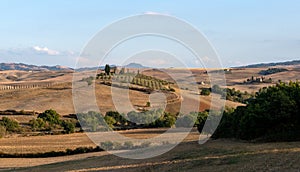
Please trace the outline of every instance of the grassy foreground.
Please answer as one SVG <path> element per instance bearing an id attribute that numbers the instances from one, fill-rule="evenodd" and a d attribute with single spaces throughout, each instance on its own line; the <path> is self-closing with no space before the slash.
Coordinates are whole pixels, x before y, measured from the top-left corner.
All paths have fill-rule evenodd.
<path id="1" fill-rule="evenodd" d="M 299 154 L 300 150 L 300 142 L 289 142 L 267 143 L 247 143 L 238 141 L 218 139 L 220 140 L 212 140 L 200 146 L 196 141 L 183 143 L 179 145 L 170 152 L 154 158 L 142 160 L 134 160 L 121 158 L 114 155 L 105 154 L 99 155 L 91 154 L 91 156 L 80 159 L 27 168 L 21 168 L 9 169 L 15 171 L 121 171 L 119 172 L 128 171 L 298 171 L 300 168 L 300 158 Z"/>

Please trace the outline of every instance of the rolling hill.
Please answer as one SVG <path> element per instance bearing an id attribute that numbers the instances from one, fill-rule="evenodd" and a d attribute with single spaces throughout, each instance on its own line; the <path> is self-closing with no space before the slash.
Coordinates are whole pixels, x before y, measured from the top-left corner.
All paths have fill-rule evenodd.
<path id="1" fill-rule="evenodd" d="M 267 63 L 263 63 L 253 64 L 245 66 L 240 66 L 236 68 L 260 68 L 264 67 L 279 66 L 279 65 L 283 66 L 296 65 L 300 65 L 300 60 L 292 60 L 294 61 L 279 62 Z"/>
<path id="2" fill-rule="evenodd" d="M 0 71 L 11 70 L 29 71 L 57 71 L 74 70 L 71 68 L 67 67 L 58 65 L 54 66 L 48 66 L 44 65 L 42 66 L 32 65 L 21 63 L 0 63 Z"/>

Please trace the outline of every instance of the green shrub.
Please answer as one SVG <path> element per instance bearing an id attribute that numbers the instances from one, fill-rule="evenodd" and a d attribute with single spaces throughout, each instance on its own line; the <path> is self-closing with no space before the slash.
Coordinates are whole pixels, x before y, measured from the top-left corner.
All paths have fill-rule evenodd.
<path id="1" fill-rule="evenodd" d="M 123 149 L 123 145 L 122 144 L 118 142 L 114 142 L 113 145 L 113 149 L 115 150 L 119 150 Z"/>
<path id="2" fill-rule="evenodd" d="M 126 115 L 122 114 L 119 114 L 121 113 L 113 111 L 110 111 L 106 112 L 105 118 L 106 117 L 111 117 L 116 121 L 112 121 L 112 120 L 113 119 L 108 119 L 111 120 L 110 123 L 114 123 L 111 125 L 115 125 L 113 124 L 124 126 L 127 122 L 127 120 L 124 116 Z"/>
<path id="3" fill-rule="evenodd" d="M 145 142 L 141 143 L 140 147 L 142 148 L 146 148 L 150 146 L 151 144 L 151 142 Z"/>
<path id="4" fill-rule="evenodd" d="M 70 134 L 70 133 L 74 133 L 75 131 L 75 124 L 70 121 L 64 121 L 62 122 L 62 126 L 64 129 L 65 133 Z"/>
<path id="5" fill-rule="evenodd" d="M 113 150 L 114 146 L 113 142 L 109 141 L 105 141 L 107 142 L 102 142 L 100 143 L 100 147 L 106 150 Z"/>
<path id="6" fill-rule="evenodd" d="M 176 119 L 174 116 L 169 113 L 167 113 L 165 112 L 162 116 L 153 123 L 151 124 L 153 128 L 154 127 L 171 127 L 175 125 Z"/>
<path id="7" fill-rule="evenodd" d="M 175 89 L 171 87 L 169 87 L 169 91 L 175 92 Z"/>
<path id="8" fill-rule="evenodd" d="M 177 127 L 181 127 L 188 128 L 193 127 L 197 119 L 197 114 L 196 116 L 191 114 L 187 114 L 189 115 L 185 115 L 178 118 L 175 125 Z"/>
<path id="9" fill-rule="evenodd" d="M 0 127 L 1 125 L 3 126 L 7 129 L 5 130 L 11 132 L 16 132 L 20 130 L 20 127 L 18 122 L 14 120 L 7 117 L 3 117 L 2 120 L 1 122 L 0 120 Z"/>
<path id="10" fill-rule="evenodd" d="M 30 125 L 33 131 L 42 130 L 44 130 L 46 125 L 46 122 L 42 119 L 40 118 L 36 118 L 38 119 L 33 119 L 29 121 L 29 125 Z"/>
<path id="11" fill-rule="evenodd" d="M 126 141 L 125 143 L 124 141 L 124 149 L 130 149 L 134 148 L 134 144 L 130 141 Z"/>
<path id="12" fill-rule="evenodd" d="M 212 93 L 211 92 L 210 88 L 203 88 L 201 91 L 200 95 L 203 95 L 208 96 Z"/>
<path id="13" fill-rule="evenodd" d="M 162 116 L 162 112 L 159 110 L 150 110 L 152 111 L 139 112 L 135 112 L 133 111 L 128 113 L 127 115 L 131 123 L 138 124 L 136 125 L 152 126 L 154 122 Z"/>
<path id="14" fill-rule="evenodd" d="M 146 104 L 146 107 L 150 107 L 151 105 L 152 104 L 148 101 Z"/>
<path id="15" fill-rule="evenodd" d="M 199 112 L 197 118 L 196 125 L 199 132 L 202 132 L 202 130 L 207 119 L 209 112 L 210 111 L 206 111 L 202 112 Z"/>
<path id="16" fill-rule="evenodd" d="M 110 116 L 105 116 L 104 119 L 110 128 L 114 128 L 114 123 L 115 125 L 117 121 L 112 117 Z"/>
<path id="17" fill-rule="evenodd" d="M 78 120 L 80 122 L 82 129 L 86 130 L 84 131 L 89 131 L 93 132 L 107 130 L 107 126 L 104 119 L 103 115 L 97 112 L 90 111 L 87 113 L 81 113 L 77 114 Z"/>
<path id="18" fill-rule="evenodd" d="M 62 121 L 60 120 L 60 116 L 55 110 L 51 109 L 50 110 L 46 110 L 46 111 L 38 115 L 38 118 L 40 118 L 47 122 L 51 125 L 60 125 Z"/>

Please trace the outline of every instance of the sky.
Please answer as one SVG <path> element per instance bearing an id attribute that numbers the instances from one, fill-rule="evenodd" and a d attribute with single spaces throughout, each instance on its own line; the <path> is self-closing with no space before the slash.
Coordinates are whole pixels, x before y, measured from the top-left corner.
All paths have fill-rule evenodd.
<path id="1" fill-rule="evenodd" d="M 196 0 L 159 0 L 146 1 L 136 0 L 85 0 L 45 0 L 41 1 L 33 0 L 22 1 L 18 0 L 12 0 L 8 1 L 2 0 L 0 4 L 0 62 L 17 62 L 40 65 L 60 65 L 74 67 L 81 57 L 81 53 L 90 40 L 102 29 L 112 23 L 125 17 L 144 14 L 161 14 L 176 17 L 192 25 L 205 35 L 218 54 L 222 65 L 226 67 L 266 62 L 272 62 L 294 60 L 300 60 L 300 1 L 288 0 L 284 1 L 280 0 L 253 0 L 249 1 L 231 0 L 216 0 L 212 1 Z M 86 61 L 85 66 L 94 66 L 98 64 Z M 118 63 L 118 58 L 114 58 L 106 63 Z M 187 66 L 195 66 L 191 60 L 187 62 Z M 140 44 L 133 41 L 131 46 Z M 158 56 L 163 56 L 164 53 L 158 52 Z M 115 55 L 122 55 L 121 51 Z M 137 52 L 142 55 L 146 54 Z"/>

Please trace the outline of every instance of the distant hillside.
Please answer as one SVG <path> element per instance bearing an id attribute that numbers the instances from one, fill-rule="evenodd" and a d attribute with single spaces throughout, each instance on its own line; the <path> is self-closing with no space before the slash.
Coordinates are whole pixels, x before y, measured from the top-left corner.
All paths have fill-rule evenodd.
<path id="1" fill-rule="evenodd" d="M 144 68 L 150 68 L 145 66 L 144 66 L 138 63 L 130 63 L 124 66 L 110 65 L 110 67 L 117 67 L 132 68 L 138 68 L 136 69 L 141 68 L 139 69 Z M 105 66 L 100 66 L 98 67 L 86 67 L 74 69 L 78 72 L 83 71 L 91 71 L 95 70 L 100 69 L 104 70 Z"/>
<path id="2" fill-rule="evenodd" d="M 295 60 L 291 61 L 282 62 L 272 63 L 265 63 L 253 64 L 245 66 L 241 66 L 237 68 L 255 68 L 268 67 L 281 65 L 285 66 L 290 65 L 300 65 L 300 60 Z"/>
<path id="3" fill-rule="evenodd" d="M 74 69 L 78 72 L 87 71 L 94 71 L 100 69 L 104 70 L 105 68 L 105 66 L 100 66 L 98 67 L 86 67 L 78 68 Z M 115 65 L 110 65 L 110 67 L 118 67 Z"/>
<path id="4" fill-rule="evenodd" d="M 130 63 L 124 66 L 126 68 L 150 68 L 145 66 L 144 66 L 138 63 Z"/>
<path id="5" fill-rule="evenodd" d="M 58 65 L 54 66 L 44 66 L 30 65 L 22 63 L 0 63 L 0 69 L 1 71 L 8 70 L 13 70 L 30 71 L 55 71 L 70 70 L 74 70 L 71 68 Z"/>

